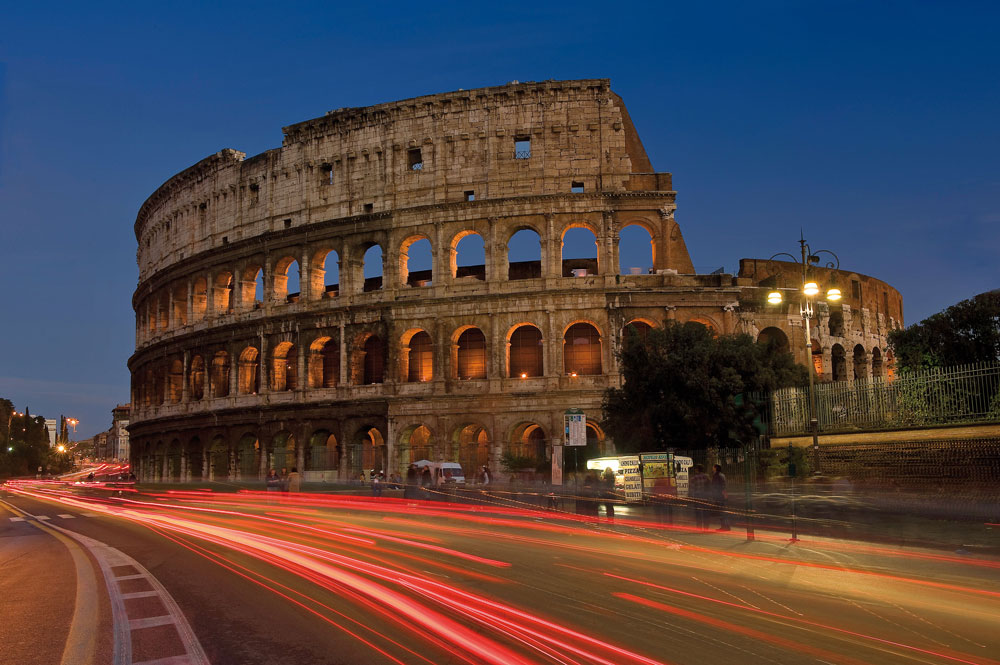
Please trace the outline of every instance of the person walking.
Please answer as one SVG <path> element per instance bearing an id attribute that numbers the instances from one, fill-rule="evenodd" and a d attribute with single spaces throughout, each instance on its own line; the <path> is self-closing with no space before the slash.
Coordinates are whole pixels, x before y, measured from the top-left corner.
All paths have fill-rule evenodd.
<path id="1" fill-rule="evenodd" d="M 381 472 L 372 471 L 371 477 L 372 497 L 382 497 L 382 476 Z"/>
<path id="2" fill-rule="evenodd" d="M 407 469 L 406 473 L 404 489 L 404 498 L 415 498 L 417 491 L 416 487 L 418 483 L 417 469 L 414 464 L 410 464 Z"/>
<path id="3" fill-rule="evenodd" d="M 603 473 L 602 477 L 603 497 L 605 499 L 606 515 L 610 522 L 614 522 L 615 507 L 614 509 L 615 489 L 615 473 L 611 467 L 607 467 Z"/>
<path id="4" fill-rule="evenodd" d="M 491 475 L 487 466 L 483 465 L 480 472 L 480 481 L 483 486 L 488 486 L 491 481 Z"/>
<path id="5" fill-rule="evenodd" d="M 289 490 L 289 474 L 287 468 L 282 468 L 280 476 L 280 491 L 283 493 L 287 493 Z"/>
<path id="6" fill-rule="evenodd" d="M 709 512 L 706 507 L 711 498 L 711 480 L 704 470 L 703 465 L 699 464 L 694 467 L 689 479 L 689 498 L 691 499 L 694 509 L 696 527 L 701 530 L 707 529 L 709 522 Z"/>
<path id="7" fill-rule="evenodd" d="M 301 492 L 301 477 L 296 467 L 293 467 L 290 474 L 288 476 L 288 491 L 293 492 Z"/>
<path id="8" fill-rule="evenodd" d="M 712 499 L 716 506 L 721 525 L 718 531 L 730 531 L 729 517 L 726 509 L 726 505 L 728 497 L 726 476 L 722 472 L 722 466 L 716 463 L 713 468 L 713 474 L 711 478 L 711 485 Z"/>

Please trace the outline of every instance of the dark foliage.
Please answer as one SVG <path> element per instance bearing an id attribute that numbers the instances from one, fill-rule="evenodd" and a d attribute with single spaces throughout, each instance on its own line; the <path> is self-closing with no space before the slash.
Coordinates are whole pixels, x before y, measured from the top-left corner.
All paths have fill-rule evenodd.
<path id="1" fill-rule="evenodd" d="M 948 366 L 1000 360 L 1000 290 L 994 290 L 960 302 L 918 323 L 901 330 L 891 331 L 888 338 L 898 365 L 904 369 L 913 369 Z"/>
<path id="2" fill-rule="evenodd" d="M 753 401 L 742 396 L 794 385 L 804 385 L 808 380 L 806 369 L 794 363 L 792 355 L 775 344 L 756 344 L 749 335 L 727 335 L 714 337 L 708 329 L 697 323 L 678 324 L 669 322 L 664 328 L 650 330 L 644 342 L 634 335 L 627 337 L 619 356 L 624 380 L 623 388 L 606 390 L 604 401 L 604 425 L 620 450 L 632 452 L 662 450 L 668 448 L 698 449 L 747 441 L 756 434 L 753 423 L 757 413 Z"/>

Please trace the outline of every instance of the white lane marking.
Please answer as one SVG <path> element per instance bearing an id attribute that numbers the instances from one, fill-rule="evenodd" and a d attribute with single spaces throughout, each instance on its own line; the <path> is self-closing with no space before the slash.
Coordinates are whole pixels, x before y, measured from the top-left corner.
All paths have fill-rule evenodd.
<path id="1" fill-rule="evenodd" d="M 26 518 L 22 517 L 13 517 L 9 518 L 11 522 L 24 522 Z"/>
<path id="2" fill-rule="evenodd" d="M 59 517 L 63 519 L 74 519 L 76 515 L 68 514 L 58 514 L 58 518 Z"/>
<path id="3" fill-rule="evenodd" d="M 40 521 L 46 521 L 51 520 L 49 516 L 41 515 L 39 515 L 34 518 Z"/>
<path id="4" fill-rule="evenodd" d="M 121 594 L 123 599 L 128 599 L 150 597 L 157 596 L 158 592 L 154 590 L 148 591 L 140 591 Z"/>
<path id="5" fill-rule="evenodd" d="M 141 573 L 135 574 L 130 574 L 119 576 L 114 576 L 114 579 L 117 581 L 135 579 L 143 578 L 147 576 Z"/>
<path id="6" fill-rule="evenodd" d="M 181 656 L 172 656 L 153 660 L 145 661 L 138 663 L 133 663 L 133 665 L 192 665 L 193 661 L 192 662 L 186 654 Z"/>
<path id="7" fill-rule="evenodd" d="M 81 516 L 90 518 L 95 517 L 99 517 L 100 515 L 96 513 L 85 513 Z"/>
<path id="8" fill-rule="evenodd" d="M 171 615 L 161 615 L 163 616 L 141 618 L 137 619 L 130 619 L 129 624 L 130 630 L 134 630 L 171 624 L 175 623 L 175 618 Z"/>

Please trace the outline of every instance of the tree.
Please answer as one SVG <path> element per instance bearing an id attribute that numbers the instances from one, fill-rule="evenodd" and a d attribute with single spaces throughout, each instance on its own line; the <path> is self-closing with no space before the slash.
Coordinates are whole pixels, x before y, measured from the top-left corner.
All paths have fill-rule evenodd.
<path id="1" fill-rule="evenodd" d="M 1000 289 L 964 300 L 918 323 L 901 330 L 890 331 L 888 340 L 900 368 L 911 370 L 930 367 L 939 367 L 1000 360 Z"/>
<path id="2" fill-rule="evenodd" d="M 698 449 L 747 441 L 755 434 L 753 423 L 758 414 L 756 404 L 741 396 L 769 392 L 779 388 L 805 384 L 808 380 L 807 369 L 795 364 L 792 355 L 774 343 L 758 344 L 746 334 L 715 336 L 701 324 L 668 322 L 664 328 L 650 330 L 644 342 L 633 334 L 627 336 L 619 355 L 624 381 L 622 388 L 607 390 L 604 397 L 604 426 L 620 450 L 631 452 L 662 450 L 666 448 Z"/>

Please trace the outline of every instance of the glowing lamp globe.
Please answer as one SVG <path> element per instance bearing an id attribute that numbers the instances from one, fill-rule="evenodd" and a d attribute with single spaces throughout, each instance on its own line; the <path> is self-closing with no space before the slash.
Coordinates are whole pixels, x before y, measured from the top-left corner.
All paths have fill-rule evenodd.
<path id="1" fill-rule="evenodd" d="M 832 301 L 836 301 L 840 300 L 842 296 L 841 292 L 839 288 L 833 287 L 828 290 L 826 295 L 827 299 Z"/>
<path id="2" fill-rule="evenodd" d="M 819 293 L 819 285 L 815 282 L 806 282 L 803 287 L 803 293 L 808 296 L 814 296 Z"/>
<path id="3" fill-rule="evenodd" d="M 782 294 L 778 291 L 773 291 L 768 294 L 767 299 L 768 304 L 780 304 L 782 301 Z"/>

